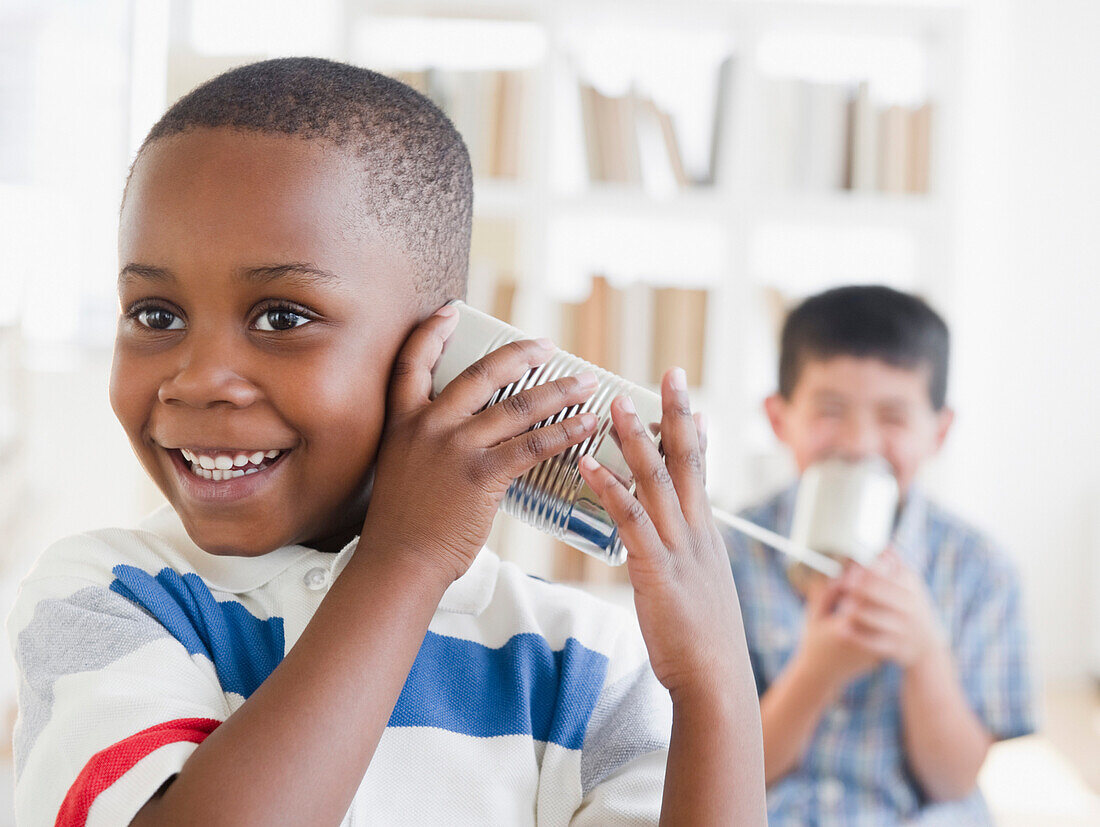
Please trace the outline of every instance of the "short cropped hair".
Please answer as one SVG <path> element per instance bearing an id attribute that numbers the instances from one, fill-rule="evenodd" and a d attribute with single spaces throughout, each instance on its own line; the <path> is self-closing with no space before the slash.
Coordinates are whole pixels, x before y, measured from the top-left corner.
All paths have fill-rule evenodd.
<path id="1" fill-rule="evenodd" d="M 948 374 L 949 333 L 946 323 L 928 304 L 918 297 L 883 286 L 845 286 L 825 291 L 806 299 L 789 314 L 784 324 L 781 337 L 779 375 L 779 392 L 785 399 L 791 397 L 805 363 L 812 359 L 825 359 L 836 356 L 874 357 L 896 367 L 911 368 L 927 365 L 930 369 L 930 400 L 935 411 L 945 406 Z"/>
<path id="2" fill-rule="evenodd" d="M 362 165 L 364 210 L 376 219 L 383 233 L 390 234 L 420 273 L 414 290 L 439 302 L 465 296 L 472 216 L 472 175 L 469 154 L 463 140 L 445 114 L 427 98 L 401 82 L 370 70 L 322 58 L 278 58 L 234 68 L 200 85 L 174 103 L 149 132 L 136 158 L 154 141 L 199 127 L 221 127 L 324 141 L 345 149 Z"/>

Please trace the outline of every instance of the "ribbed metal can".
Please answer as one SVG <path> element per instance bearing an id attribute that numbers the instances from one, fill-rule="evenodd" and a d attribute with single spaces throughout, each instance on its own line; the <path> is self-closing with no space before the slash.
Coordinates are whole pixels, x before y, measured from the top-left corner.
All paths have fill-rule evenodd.
<path id="1" fill-rule="evenodd" d="M 507 514 L 613 566 L 623 564 L 627 555 L 614 522 L 580 475 L 577 463 L 581 456 L 590 455 L 633 490 L 633 477 L 619 447 L 610 416 L 610 405 L 615 396 L 629 395 L 655 443 L 659 445 L 661 403 L 658 395 L 565 351 L 557 350 L 546 363 L 532 368 L 516 381 L 496 391 L 487 404 L 494 405 L 529 388 L 590 370 L 597 378 L 597 388 L 585 403 L 568 407 L 534 426 L 541 428 L 582 412 L 592 412 L 597 418 L 597 428 L 591 437 L 532 468 L 511 483 L 501 507 Z M 433 397 L 470 365 L 508 342 L 528 338 L 521 330 L 458 301 L 450 303 L 459 311 L 459 322 L 447 342 L 433 372 Z"/>

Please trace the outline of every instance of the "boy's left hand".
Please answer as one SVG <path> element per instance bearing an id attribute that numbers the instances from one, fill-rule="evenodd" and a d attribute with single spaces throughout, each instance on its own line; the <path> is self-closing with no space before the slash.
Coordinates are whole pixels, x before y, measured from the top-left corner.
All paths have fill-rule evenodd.
<path id="1" fill-rule="evenodd" d="M 904 668 L 912 666 L 945 639 L 936 616 L 930 593 L 922 578 L 900 558 L 893 549 L 887 549 L 868 567 L 853 565 L 840 578 L 844 596 L 841 603 L 850 616 L 854 635 L 861 644 L 881 657 L 894 662 Z"/>
<path id="2" fill-rule="evenodd" d="M 663 458 L 627 397 L 618 397 L 610 410 L 623 454 L 636 480 L 636 492 L 632 495 L 613 474 L 587 456 L 580 461 L 580 472 L 614 520 L 628 552 L 627 565 L 639 621 L 655 675 L 673 696 L 722 693 L 737 680 L 738 650 L 745 646 L 734 582 L 725 547 L 712 516 L 705 488 L 705 427 L 691 414 L 683 371 L 668 371 L 662 384 L 663 413 L 661 427 Z"/>

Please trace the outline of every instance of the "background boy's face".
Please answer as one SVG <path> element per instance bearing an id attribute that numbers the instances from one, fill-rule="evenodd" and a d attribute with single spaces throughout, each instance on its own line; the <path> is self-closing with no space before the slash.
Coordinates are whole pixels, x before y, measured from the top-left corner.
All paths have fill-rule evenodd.
<path id="1" fill-rule="evenodd" d="M 937 412 L 932 407 L 929 391 L 930 368 L 924 365 L 914 368 L 896 367 L 876 358 L 838 356 L 825 359 L 806 359 L 789 400 L 777 394 L 765 400 L 766 411 L 777 437 L 791 449 L 800 473 L 810 465 L 829 456 L 840 456 L 857 459 L 876 454 L 885 458 L 892 467 L 904 496 L 923 461 L 934 455 L 942 445 L 954 415 L 947 407 Z"/>
<path id="2" fill-rule="evenodd" d="M 208 552 L 252 556 L 294 542 L 336 547 L 357 532 L 365 514 L 368 481 L 383 425 L 388 377 L 398 349 L 417 320 L 419 302 L 413 301 L 414 273 L 399 250 L 380 236 L 361 208 L 362 175 L 343 152 L 320 142 L 224 129 L 198 129 L 157 141 L 145 150 L 133 173 L 120 221 L 120 317 L 110 389 L 112 406 L 145 469 L 178 512 L 191 537 Z M 231 479 L 207 479 L 190 461 L 202 455 L 250 460 L 225 472 Z M 259 452 L 279 452 L 279 456 L 252 462 Z"/>

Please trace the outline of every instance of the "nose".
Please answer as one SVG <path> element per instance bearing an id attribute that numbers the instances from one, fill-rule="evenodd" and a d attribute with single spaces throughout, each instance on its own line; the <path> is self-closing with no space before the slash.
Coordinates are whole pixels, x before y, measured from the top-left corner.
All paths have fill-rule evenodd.
<path id="1" fill-rule="evenodd" d="M 883 450 L 882 434 L 874 417 L 862 412 L 854 412 L 845 418 L 844 424 L 838 436 L 837 449 L 841 455 L 850 460 L 857 461 L 876 455 L 881 455 Z"/>
<path id="2" fill-rule="evenodd" d="M 240 360 L 235 357 L 232 345 L 219 341 L 200 342 L 196 337 L 189 347 L 181 349 L 181 360 L 176 371 L 162 383 L 158 391 L 159 401 L 166 404 L 179 404 L 202 409 L 222 405 L 231 407 L 244 408 L 255 402 L 259 395 L 256 385 L 246 377 L 238 367 Z"/>

